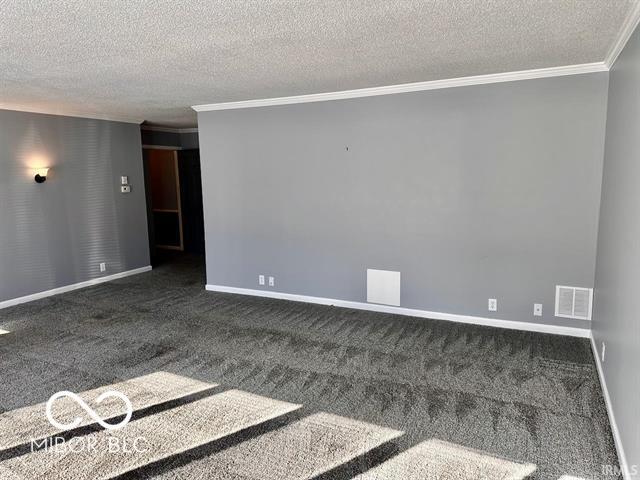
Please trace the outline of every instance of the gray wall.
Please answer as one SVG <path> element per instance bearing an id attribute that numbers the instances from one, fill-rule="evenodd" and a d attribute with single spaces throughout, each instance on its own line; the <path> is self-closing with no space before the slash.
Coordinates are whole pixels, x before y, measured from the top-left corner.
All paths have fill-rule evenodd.
<path id="1" fill-rule="evenodd" d="M 179 134 L 180 138 L 180 146 L 184 149 L 199 149 L 199 141 L 198 132 L 185 132 Z"/>
<path id="2" fill-rule="evenodd" d="M 177 132 L 170 132 L 150 130 L 141 129 L 142 145 L 168 146 L 177 147 L 181 147 L 180 134 Z"/>
<path id="3" fill-rule="evenodd" d="M 366 302 L 366 268 L 402 271 L 401 306 L 433 311 L 589 328 L 586 322 L 553 317 L 555 284 L 593 287 L 598 214 L 600 196 L 608 75 L 601 73 L 338 101 L 202 113 L 198 115 L 206 228 L 207 284 L 258 289 L 258 273 L 276 276 L 275 291 Z M 486 299 L 498 298 L 498 313 L 488 314 Z M 544 317 L 533 317 L 533 302 L 544 303 Z"/>
<path id="4" fill-rule="evenodd" d="M 640 466 L 640 415 L 637 410 L 640 393 L 640 297 L 638 290 L 640 283 L 640 32 L 637 29 L 611 70 L 610 77 L 604 166 L 595 288 L 593 335 L 600 356 L 603 342 L 607 342 L 603 368 L 616 420 L 629 464 Z"/>
<path id="5" fill-rule="evenodd" d="M 0 301 L 14 298 L 132 269 L 149 265 L 145 199 L 139 125 L 132 124 L 0 110 L 0 248 Z M 51 166 L 47 182 L 35 184 L 33 169 L 39 166 Z M 120 194 L 120 175 L 128 175 L 132 190 L 130 194 Z M 107 262 L 107 272 L 99 273 L 99 262 Z"/>
<path id="6" fill-rule="evenodd" d="M 141 129 L 142 144 L 146 145 L 165 146 L 179 147 L 185 149 L 195 149 L 199 148 L 198 139 L 198 132 L 169 132 Z"/>

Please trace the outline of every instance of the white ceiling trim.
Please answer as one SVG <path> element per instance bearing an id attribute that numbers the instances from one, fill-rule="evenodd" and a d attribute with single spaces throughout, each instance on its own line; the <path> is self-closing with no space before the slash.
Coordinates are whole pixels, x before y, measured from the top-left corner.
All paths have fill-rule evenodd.
<path id="1" fill-rule="evenodd" d="M 199 128 L 181 128 L 163 127 L 157 126 L 141 125 L 141 130 L 147 131 L 151 131 L 182 134 L 185 133 L 197 133 Z"/>
<path id="2" fill-rule="evenodd" d="M 325 101 L 347 99 L 421 91 L 466 86 L 506 82 L 542 78 L 608 71 L 608 66 L 603 62 L 518 71 L 464 77 L 368 88 L 322 93 L 241 101 L 196 105 L 191 107 L 197 112 L 249 108 Z"/>
<path id="3" fill-rule="evenodd" d="M 607 55 L 605 59 L 605 63 L 609 69 L 611 68 L 640 22 L 640 2 L 636 2 L 629 12 L 618 34 L 616 41 Z"/>
<path id="4" fill-rule="evenodd" d="M 129 117 L 107 116 L 97 113 L 96 114 L 90 113 L 80 113 L 64 110 L 62 111 L 54 109 L 44 109 L 18 106 L 11 104 L 6 104 L 0 103 L 0 109 L 5 110 L 32 113 L 70 117 L 91 119 L 125 123 L 140 124 L 145 121 L 142 119 L 137 119 Z"/>

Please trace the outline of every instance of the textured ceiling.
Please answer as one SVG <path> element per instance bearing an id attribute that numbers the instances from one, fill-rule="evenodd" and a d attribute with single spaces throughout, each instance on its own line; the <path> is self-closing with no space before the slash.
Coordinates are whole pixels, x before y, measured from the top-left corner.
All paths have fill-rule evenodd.
<path id="1" fill-rule="evenodd" d="M 39 111 L 63 114 L 145 120 L 151 123 L 180 127 L 195 126 L 196 119 L 190 105 L 315 93 L 482 74 L 603 61 L 633 3 L 627 0 L 390 0 L 210 1 L 194 0 L 182 1 L 0 0 L 0 108 Z"/>

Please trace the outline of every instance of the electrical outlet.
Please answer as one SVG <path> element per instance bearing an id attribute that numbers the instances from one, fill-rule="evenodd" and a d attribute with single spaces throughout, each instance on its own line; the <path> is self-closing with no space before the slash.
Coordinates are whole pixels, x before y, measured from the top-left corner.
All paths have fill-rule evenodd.
<path id="1" fill-rule="evenodd" d="M 128 176 L 121 176 L 121 185 L 128 185 L 129 181 L 128 180 Z"/>
<path id="2" fill-rule="evenodd" d="M 273 276 L 269 276 L 268 283 L 270 287 L 273 287 L 275 284 L 275 278 Z"/>
<path id="3" fill-rule="evenodd" d="M 602 359 L 601 360 L 604 364 L 605 358 L 606 345 L 604 341 L 602 342 L 601 355 Z"/>
<path id="4" fill-rule="evenodd" d="M 534 305 L 534 313 L 533 311 L 534 316 L 542 316 L 542 304 L 537 303 L 535 304 Z"/>
<path id="5" fill-rule="evenodd" d="M 129 185 L 122 185 L 121 188 L 121 192 L 124 193 L 130 193 L 131 191 L 131 186 Z"/>
<path id="6" fill-rule="evenodd" d="M 497 299 L 489 299 L 488 302 L 488 310 L 491 311 L 497 311 Z"/>
<path id="7" fill-rule="evenodd" d="M 263 275 L 259 275 L 258 280 L 259 285 L 265 285 L 265 276 Z"/>
<path id="8" fill-rule="evenodd" d="M 99 266 L 100 272 L 105 272 L 106 270 L 106 263 L 102 262 L 104 263 L 100 263 Z"/>

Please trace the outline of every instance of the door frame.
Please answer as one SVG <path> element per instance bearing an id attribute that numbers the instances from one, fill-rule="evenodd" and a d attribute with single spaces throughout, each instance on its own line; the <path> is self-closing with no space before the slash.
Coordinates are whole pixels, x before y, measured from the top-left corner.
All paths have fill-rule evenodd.
<path id="1" fill-rule="evenodd" d="M 150 145 L 142 145 L 142 150 L 170 150 L 173 152 L 177 200 L 177 208 L 180 245 L 161 245 L 155 244 L 155 235 L 149 237 L 150 243 L 150 248 L 158 248 L 162 249 L 184 251 L 184 243 L 183 220 L 181 201 L 180 176 L 178 151 L 183 149 L 181 147 Z M 151 234 L 151 230 L 153 223 L 153 215 L 154 211 L 162 211 L 158 209 L 153 209 L 150 182 L 145 182 L 145 186 L 147 201 L 147 210 L 149 231 Z M 143 159 L 145 174 L 145 181 L 148 177 L 148 162 L 143 154 Z"/>

